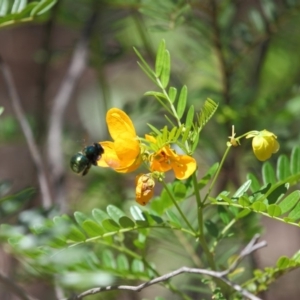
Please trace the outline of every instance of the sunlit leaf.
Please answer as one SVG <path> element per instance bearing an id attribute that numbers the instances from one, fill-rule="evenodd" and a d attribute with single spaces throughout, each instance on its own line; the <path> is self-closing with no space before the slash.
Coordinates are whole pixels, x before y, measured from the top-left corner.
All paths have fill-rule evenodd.
<path id="1" fill-rule="evenodd" d="M 278 158 L 277 165 L 277 176 L 278 180 L 283 180 L 289 176 L 290 176 L 290 169 L 289 160 L 287 156 L 286 155 L 282 155 Z"/>
<path id="2" fill-rule="evenodd" d="M 262 202 L 258 201 L 254 203 L 253 203 L 251 207 L 252 207 L 254 211 L 259 212 L 263 212 L 267 210 L 267 205 Z"/>
<path id="3" fill-rule="evenodd" d="M 107 208 L 107 212 L 110 217 L 117 223 L 118 223 L 119 219 L 124 216 L 125 216 L 125 213 L 117 207 L 113 205 L 108 205 Z"/>
<path id="4" fill-rule="evenodd" d="M 289 218 L 295 221 L 300 219 L 300 202 L 297 203 L 297 204 L 289 214 L 288 217 Z"/>
<path id="5" fill-rule="evenodd" d="M 13 7 L 12 5 L 11 13 L 14 14 L 19 12 L 22 11 L 27 4 L 27 0 L 14 0 Z"/>
<path id="6" fill-rule="evenodd" d="M 291 155 L 290 168 L 292 175 L 300 173 L 300 147 L 296 147 L 294 148 L 293 149 Z"/>
<path id="7" fill-rule="evenodd" d="M 175 87 L 174 87 L 170 87 L 169 90 L 169 94 L 168 94 L 170 99 L 173 104 L 175 100 L 176 100 L 177 90 Z"/>
<path id="8" fill-rule="evenodd" d="M 121 271 L 125 271 L 129 270 L 129 263 L 127 257 L 123 254 L 119 254 L 117 257 L 117 269 Z"/>
<path id="9" fill-rule="evenodd" d="M 247 180 L 243 185 L 238 188 L 238 189 L 232 197 L 233 198 L 238 198 L 242 196 L 249 188 L 251 185 L 251 180 Z"/>
<path id="10" fill-rule="evenodd" d="M 155 72 L 157 77 L 159 77 L 161 74 L 163 68 L 165 55 L 165 41 L 163 40 L 162 39 L 159 45 L 156 57 L 155 68 Z"/>
<path id="11" fill-rule="evenodd" d="M 83 222 L 81 226 L 90 237 L 93 237 L 103 235 L 103 234 L 105 231 L 95 222 L 91 220 L 87 220 Z"/>
<path id="12" fill-rule="evenodd" d="M 31 17 L 44 14 L 46 12 L 49 10 L 56 4 L 57 0 L 42 0 L 38 5 L 37 4 L 33 10 L 32 10 L 30 15 Z"/>
<path id="13" fill-rule="evenodd" d="M 78 211 L 74 213 L 74 216 L 77 223 L 81 226 L 82 226 L 82 223 L 88 219 L 89 219 L 86 215 L 81 212 Z"/>
<path id="14" fill-rule="evenodd" d="M 268 162 L 268 161 L 264 163 L 262 169 L 262 175 L 264 184 L 271 183 L 271 184 L 275 184 L 276 182 L 276 178 L 274 169 L 270 162 Z"/>
<path id="15" fill-rule="evenodd" d="M 268 214 L 272 217 L 277 217 L 281 215 L 282 214 L 281 210 L 279 206 L 275 204 L 272 204 L 268 206 L 267 210 Z"/>
<path id="16" fill-rule="evenodd" d="M 166 88 L 169 82 L 171 66 L 170 54 L 169 51 L 165 50 L 164 60 L 163 67 L 160 78 L 163 88 Z"/>
<path id="17" fill-rule="evenodd" d="M 177 113 L 179 120 L 183 115 L 186 107 L 187 99 L 187 95 L 188 91 L 187 86 L 184 85 L 181 90 L 177 105 Z"/>
<path id="18" fill-rule="evenodd" d="M 281 209 L 282 213 L 283 214 L 289 211 L 296 205 L 300 198 L 300 191 L 298 190 L 296 190 L 286 197 L 278 204 Z"/>
<path id="19" fill-rule="evenodd" d="M 135 273 L 143 273 L 144 271 L 144 265 L 142 261 L 137 259 L 135 259 L 132 261 L 131 268 L 132 272 Z"/>
<path id="20" fill-rule="evenodd" d="M 109 219 L 107 219 L 102 222 L 102 226 L 108 231 L 110 232 L 114 231 L 118 231 L 120 228 L 118 224 L 113 220 Z"/>
<path id="21" fill-rule="evenodd" d="M 97 208 L 95 208 L 94 210 L 93 208 L 92 214 L 94 218 L 98 223 L 99 224 L 101 224 L 105 219 L 109 219 L 109 216 L 103 211 Z"/>

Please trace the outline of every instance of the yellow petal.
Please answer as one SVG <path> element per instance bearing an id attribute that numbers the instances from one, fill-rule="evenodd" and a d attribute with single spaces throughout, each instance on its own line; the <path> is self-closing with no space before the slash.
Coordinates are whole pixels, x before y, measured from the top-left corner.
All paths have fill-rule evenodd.
<path id="1" fill-rule="evenodd" d="M 279 144 L 275 139 L 273 136 L 257 136 L 253 138 L 252 143 L 253 151 L 255 155 L 260 161 L 264 161 L 270 158 L 273 153 L 277 152 L 279 148 Z"/>
<path id="2" fill-rule="evenodd" d="M 119 159 L 115 151 L 114 147 L 114 143 L 109 141 L 105 141 L 99 143 L 103 148 L 104 149 L 104 153 L 102 155 L 101 159 L 97 161 L 97 165 L 101 167 L 113 167 L 110 165 L 117 165 L 120 163 L 114 163 L 114 161 L 119 161 Z"/>
<path id="3" fill-rule="evenodd" d="M 106 116 L 106 120 L 108 127 L 109 132 L 114 141 L 115 140 L 119 137 L 119 136 L 125 132 L 131 136 L 132 137 L 136 137 L 136 134 L 135 129 L 131 120 L 127 114 L 121 110 L 116 108 L 113 108 L 108 111 Z"/>
<path id="4" fill-rule="evenodd" d="M 179 155 L 177 160 L 172 162 L 172 167 L 175 174 L 175 177 L 180 180 L 182 180 L 186 179 L 192 175 L 195 171 L 197 166 L 196 162 L 194 158 L 186 155 Z"/>
<path id="5" fill-rule="evenodd" d="M 120 160 L 128 161 L 132 161 L 135 160 L 138 155 L 139 157 L 140 149 L 139 141 L 138 140 L 137 142 L 136 137 L 129 136 L 127 132 L 124 132 L 115 140 L 114 145 L 115 150 Z"/>

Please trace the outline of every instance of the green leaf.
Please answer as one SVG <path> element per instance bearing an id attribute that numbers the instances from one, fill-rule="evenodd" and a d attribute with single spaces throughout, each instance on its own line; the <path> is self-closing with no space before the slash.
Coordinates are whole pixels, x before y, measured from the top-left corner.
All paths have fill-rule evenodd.
<path id="1" fill-rule="evenodd" d="M 281 269 L 285 269 L 290 266 L 290 262 L 291 262 L 290 258 L 287 257 L 287 256 L 283 256 L 279 258 L 276 264 L 277 268 Z"/>
<path id="2" fill-rule="evenodd" d="M 109 219 L 109 216 L 103 211 L 97 208 L 96 208 L 92 210 L 92 214 L 94 218 L 98 223 L 99 224 L 101 224 L 105 219 Z"/>
<path id="3" fill-rule="evenodd" d="M 86 240 L 86 236 L 74 225 L 71 225 L 69 234 L 67 235 L 67 239 L 77 242 L 80 242 Z"/>
<path id="4" fill-rule="evenodd" d="M 295 221 L 299 219 L 300 219 L 300 202 L 297 203 L 297 204 L 291 212 L 289 213 L 288 218 L 289 218 Z"/>
<path id="5" fill-rule="evenodd" d="M 30 16 L 33 17 L 38 15 L 42 15 L 43 14 L 49 10 L 56 4 L 57 0 L 42 0 L 39 4 L 35 6 L 35 7 L 31 12 Z"/>
<path id="6" fill-rule="evenodd" d="M 263 164 L 262 171 L 263 180 L 264 184 L 270 183 L 273 184 L 277 183 L 276 182 L 276 178 L 274 169 L 271 164 L 270 162 L 266 162 Z"/>
<path id="7" fill-rule="evenodd" d="M 170 210 L 166 211 L 167 216 L 168 216 L 170 224 L 175 227 L 177 228 L 181 228 L 183 227 L 180 220 L 175 213 Z"/>
<path id="8" fill-rule="evenodd" d="M 87 220 L 83 222 L 81 227 L 84 229 L 87 234 L 91 237 L 99 236 L 103 235 L 104 231 L 97 223 L 91 220 Z"/>
<path id="9" fill-rule="evenodd" d="M 283 180 L 291 175 L 290 170 L 289 160 L 287 156 L 286 155 L 282 155 L 278 158 L 277 165 L 277 176 L 278 180 Z"/>
<path id="10" fill-rule="evenodd" d="M 251 184 L 250 188 L 253 193 L 259 191 L 260 187 L 260 184 L 256 176 L 251 173 L 248 173 L 247 175 L 247 179 L 251 180 Z"/>
<path id="11" fill-rule="evenodd" d="M 9 0 L 0 0 L 0 17 L 3 16 L 5 16 L 7 14 L 9 6 Z"/>
<path id="12" fill-rule="evenodd" d="M 292 151 L 291 158 L 290 169 L 292 174 L 294 175 L 300 173 L 300 147 L 294 147 Z"/>
<path id="13" fill-rule="evenodd" d="M 254 203 L 253 202 L 252 206 L 251 206 L 254 211 L 259 212 L 263 212 L 267 210 L 267 205 L 262 202 L 258 201 Z"/>
<path id="14" fill-rule="evenodd" d="M 151 70 L 149 71 L 147 67 L 146 67 L 142 64 L 139 62 L 136 63 L 139 65 L 139 66 L 143 71 L 151 80 L 155 82 L 155 75 L 153 71 L 149 68 Z"/>
<path id="15" fill-rule="evenodd" d="M 137 259 L 135 259 L 132 261 L 131 268 L 132 272 L 135 273 L 143 273 L 144 271 L 144 265 L 142 261 Z"/>
<path id="16" fill-rule="evenodd" d="M 281 208 L 282 214 L 283 214 L 289 211 L 296 205 L 300 198 L 300 191 L 298 190 L 296 190 L 286 197 L 279 203 L 279 207 Z"/>
<path id="17" fill-rule="evenodd" d="M 0 117 L 4 111 L 4 107 L 0 107 Z M 1 11 L 1 0 L 0 1 L 0 13 Z M 1 17 L 1 13 L 0 15 Z"/>
<path id="18" fill-rule="evenodd" d="M 185 126 L 189 128 L 192 126 L 194 117 L 194 107 L 195 106 L 191 105 L 188 111 L 185 123 Z"/>
<path id="19" fill-rule="evenodd" d="M 252 211 L 248 209 L 244 209 L 238 213 L 235 217 L 236 219 L 240 219 L 243 218 L 248 215 L 248 214 Z"/>
<path id="20" fill-rule="evenodd" d="M 124 216 L 125 216 L 125 213 L 117 207 L 113 205 L 108 205 L 107 208 L 107 212 L 110 217 L 117 223 L 118 223 L 119 219 Z"/>
<path id="21" fill-rule="evenodd" d="M 122 228 L 133 228 L 135 227 L 135 223 L 128 217 L 126 216 L 122 216 L 124 217 L 120 217 L 119 221 L 119 225 L 120 224 Z"/>
<path id="22" fill-rule="evenodd" d="M 200 127 L 201 128 L 207 123 L 214 114 L 218 107 L 218 104 L 213 101 L 212 99 L 208 98 L 204 103 L 204 104 L 199 113 L 198 120 L 198 124 Z"/>
<path id="23" fill-rule="evenodd" d="M 82 226 L 83 222 L 89 219 L 86 215 L 81 212 L 78 212 L 78 211 L 74 213 L 74 216 L 77 223 L 81 226 Z"/>
<path id="24" fill-rule="evenodd" d="M 102 226 L 108 231 L 110 232 L 117 231 L 121 228 L 119 226 L 114 220 L 110 219 L 107 219 L 102 222 Z"/>
<path id="25" fill-rule="evenodd" d="M 12 7 L 11 12 L 13 14 L 18 13 L 23 10 L 26 6 L 27 4 L 27 0 L 15 0 Z"/>
<path id="26" fill-rule="evenodd" d="M 232 219 L 230 215 L 226 209 L 222 206 L 218 206 L 218 209 L 217 207 L 218 214 L 223 223 L 227 225 L 231 220 Z"/>
<path id="27" fill-rule="evenodd" d="M 186 85 L 184 85 L 181 90 L 177 105 L 177 115 L 180 120 L 183 115 L 186 107 L 187 100 L 187 96 L 188 90 Z"/>
<path id="28" fill-rule="evenodd" d="M 210 220 L 206 220 L 204 224 L 207 230 L 210 235 L 216 238 L 218 237 L 219 233 L 218 227 Z"/>
<path id="29" fill-rule="evenodd" d="M 279 201 L 282 196 L 286 193 L 289 187 L 289 185 L 290 184 L 286 183 L 279 186 L 268 195 L 267 199 L 269 204 L 273 204 Z"/>
<path id="30" fill-rule="evenodd" d="M 191 152 L 192 153 L 195 151 L 199 142 L 200 134 L 197 133 L 197 132 L 193 132 L 195 133 L 195 138 L 192 145 Z"/>
<path id="31" fill-rule="evenodd" d="M 135 221 L 144 221 L 146 220 L 143 214 L 143 211 L 137 206 L 135 205 L 130 207 L 130 212 L 132 216 Z"/>
<path id="32" fill-rule="evenodd" d="M 128 271 L 129 269 L 129 263 L 127 257 L 123 254 L 119 254 L 117 258 L 117 269 L 121 271 Z"/>
<path id="33" fill-rule="evenodd" d="M 169 141 L 172 141 L 176 133 L 178 128 L 177 127 L 173 127 L 169 134 L 169 138 L 168 136 Z"/>
<path id="34" fill-rule="evenodd" d="M 186 194 L 186 190 L 187 190 L 185 185 L 181 182 L 180 181 L 176 181 L 175 183 L 174 181 L 173 188 L 173 192 L 176 199 L 176 200 L 180 200 L 184 198 L 185 198 Z"/>
<path id="35" fill-rule="evenodd" d="M 170 55 L 169 51 L 165 50 L 164 58 L 164 62 L 163 67 L 160 78 L 163 88 L 166 88 L 169 82 L 170 75 L 171 63 L 170 59 Z"/>
<path id="36" fill-rule="evenodd" d="M 165 42 L 166 41 L 162 40 L 159 45 L 156 57 L 155 68 L 156 75 L 158 78 L 161 74 L 163 68 L 164 62 L 166 46 L 165 48 Z"/>
<path id="37" fill-rule="evenodd" d="M 139 52 L 134 46 L 133 48 L 136 54 L 141 61 L 141 63 L 138 62 L 138 64 L 142 69 L 149 77 L 150 79 L 155 80 L 155 74 L 148 64 L 147 63 Z"/>
<path id="38" fill-rule="evenodd" d="M 244 208 L 247 207 L 251 204 L 248 198 L 244 196 L 242 196 L 238 199 L 238 203 Z"/>
<path id="39" fill-rule="evenodd" d="M 281 215 L 282 214 L 281 210 L 279 206 L 275 204 L 272 204 L 268 206 L 267 210 L 268 214 L 272 217 L 277 217 Z"/>
<path id="40" fill-rule="evenodd" d="M 232 197 L 233 198 L 238 198 L 242 196 L 249 188 L 251 185 L 251 180 L 247 180 L 243 185 L 242 183 L 242 187 L 241 185 Z"/>
<path id="41" fill-rule="evenodd" d="M 144 94 L 144 95 L 148 96 L 152 96 L 161 98 L 166 100 L 167 98 L 164 93 L 153 91 L 149 91 Z"/>
<path id="42" fill-rule="evenodd" d="M 177 89 L 175 87 L 171 87 L 169 88 L 169 92 L 168 94 L 171 101 L 173 103 L 175 102 L 177 93 Z"/>
<path id="43" fill-rule="evenodd" d="M 105 248 L 102 252 L 102 264 L 103 266 L 108 268 L 115 269 L 116 267 L 115 259 L 114 258 L 113 254 L 110 250 L 106 249 Z"/>
<path id="44" fill-rule="evenodd" d="M 147 124 L 150 128 L 156 135 L 160 135 L 161 133 L 157 128 L 148 123 Z"/>

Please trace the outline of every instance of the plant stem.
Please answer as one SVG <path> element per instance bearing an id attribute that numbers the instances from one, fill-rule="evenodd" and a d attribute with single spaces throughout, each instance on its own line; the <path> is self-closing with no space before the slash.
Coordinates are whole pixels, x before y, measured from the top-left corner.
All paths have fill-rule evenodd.
<path id="1" fill-rule="evenodd" d="M 174 204 L 176 208 L 187 225 L 191 230 L 192 231 L 196 234 L 195 230 L 194 229 L 190 223 L 187 219 L 177 203 L 170 190 L 166 183 L 163 180 L 162 183 L 169 196 Z"/>
<path id="2" fill-rule="evenodd" d="M 228 154 L 231 147 L 231 145 L 229 146 L 227 146 L 227 148 L 224 154 L 220 163 L 216 172 L 209 188 L 207 194 L 206 193 L 203 203 L 204 205 L 209 196 L 213 188 L 217 178 L 218 178 L 218 176 L 221 170 L 225 160 Z"/>

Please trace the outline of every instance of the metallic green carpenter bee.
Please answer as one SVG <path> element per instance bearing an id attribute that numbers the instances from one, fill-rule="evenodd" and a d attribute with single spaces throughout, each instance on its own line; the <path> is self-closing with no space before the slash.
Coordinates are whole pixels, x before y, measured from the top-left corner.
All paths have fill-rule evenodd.
<path id="1" fill-rule="evenodd" d="M 100 144 L 98 143 L 94 143 L 93 145 L 85 147 L 82 152 L 79 152 L 73 156 L 72 157 L 70 161 L 70 166 L 73 171 L 78 174 L 82 172 L 82 176 L 86 175 L 91 167 L 93 165 L 97 166 L 97 162 L 101 157 L 101 156 L 104 152 L 104 150 Z"/>

